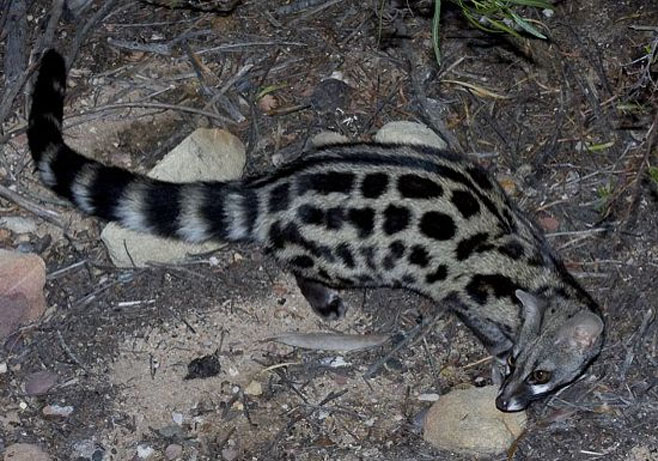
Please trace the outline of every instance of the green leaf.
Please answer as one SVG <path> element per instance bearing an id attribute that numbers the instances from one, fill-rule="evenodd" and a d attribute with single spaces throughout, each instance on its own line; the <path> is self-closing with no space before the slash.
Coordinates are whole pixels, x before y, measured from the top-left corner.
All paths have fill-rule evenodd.
<path id="1" fill-rule="evenodd" d="M 432 26 L 432 33 L 433 47 L 436 61 L 439 66 L 441 65 L 440 40 L 439 35 L 440 28 L 441 6 L 441 0 L 435 0 L 435 6 L 433 19 Z"/>
<path id="2" fill-rule="evenodd" d="M 534 27 L 529 23 L 515 13 L 511 11 L 509 11 L 510 16 L 512 17 L 516 24 L 517 24 L 524 30 L 528 33 L 538 38 L 546 40 L 548 38 L 540 32 Z"/>

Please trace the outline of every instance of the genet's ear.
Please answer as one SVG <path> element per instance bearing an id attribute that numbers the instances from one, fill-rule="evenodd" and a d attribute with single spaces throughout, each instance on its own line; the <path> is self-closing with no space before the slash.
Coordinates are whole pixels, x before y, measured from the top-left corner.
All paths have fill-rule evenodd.
<path id="1" fill-rule="evenodd" d="M 522 345 L 524 339 L 532 337 L 540 330 L 545 302 L 541 299 L 532 294 L 517 288 L 515 295 L 523 305 L 524 319 L 520 334 L 519 341 Z"/>
<path id="2" fill-rule="evenodd" d="M 590 312 L 580 312 L 566 322 L 561 328 L 558 335 L 557 343 L 566 342 L 572 348 L 584 353 L 595 344 L 603 331 L 604 325 L 602 319 L 594 313 Z"/>

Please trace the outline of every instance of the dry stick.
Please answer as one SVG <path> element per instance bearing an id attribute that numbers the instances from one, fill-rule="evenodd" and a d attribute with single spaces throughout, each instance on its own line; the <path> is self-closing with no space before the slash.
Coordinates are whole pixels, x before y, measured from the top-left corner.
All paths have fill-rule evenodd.
<path id="1" fill-rule="evenodd" d="M 92 113 L 108 110 L 127 108 L 152 108 L 174 110 L 183 112 L 187 112 L 216 119 L 226 124 L 234 125 L 236 123 L 232 120 L 212 112 L 185 106 L 161 103 L 137 102 L 131 103 L 119 103 L 100 106 L 94 108 L 75 115 L 78 116 L 83 116 Z"/>
<path id="2" fill-rule="evenodd" d="M 0 185 L 0 197 L 14 203 L 20 207 L 49 222 L 61 228 L 66 226 L 56 218 L 60 217 L 59 213 L 46 209 L 4 186 Z"/>
<path id="3" fill-rule="evenodd" d="M 271 455 L 272 450 L 278 442 L 295 424 L 304 419 L 308 418 L 322 407 L 331 401 L 337 399 L 349 391 L 345 389 L 338 392 L 332 391 L 319 403 L 308 411 L 300 414 L 287 423 L 286 426 L 280 429 L 272 441 L 263 452 Z M 271 459 L 270 457 L 266 457 L 263 459 Z"/>
<path id="4" fill-rule="evenodd" d="M 625 219 L 627 223 L 623 226 L 623 230 L 627 231 L 634 225 L 637 220 L 641 190 L 642 177 L 649 162 L 649 157 L 652 151 L 658 128 L 658 111 L 655 116 L 652 124 L 648 131 L 647 140 L 647 147 L 641 163 L 638 168 L 635 181 L 635 187 L 631 204 L 627 215 Z"/>
<path id="5" fill-rule="evenodd" d="M 64 340 L 60 330 L 56 330 L 59 341 L 62 348 L 72 361 L 81 368 L 87 373 L 89 374 L 90 372 L 74 354 Z"/>
<path id="6" fill-rule="evenodd" d="M 77 57 L 80 47 L 91 29 L 95 27 L 111 10 L 116 5 L 116 0 L 108 0 L 103 3 L 101 7 L 89 20 L 81 30 L 77 33 L 73 43 L 72 48 L 67 55 L 66 58 L 67 69 L 69 69 Z"/>
<path id="7" fill-rule="evenodd" d="M 424 320 L 408 332 L 405 336 L 389 353 L 369 367 L 367 371 L 364 373 L 363 377 L 367 379 L 371 378 L 390 358 L 414 340 L 417 336 L 421 335 L 421 337 L 436 323 L 443 313 L 443 311 L 439 311 L 436 315 Z"/>

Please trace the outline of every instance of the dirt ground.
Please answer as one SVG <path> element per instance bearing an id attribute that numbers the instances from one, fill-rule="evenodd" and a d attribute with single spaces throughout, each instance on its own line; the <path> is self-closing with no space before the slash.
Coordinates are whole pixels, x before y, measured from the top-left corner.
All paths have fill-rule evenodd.
<path id="1" fill-rule="evenodd" d="M 187 264 L 128 270 L 113 268 L 98 237 L 103 223 L 84 217 L 46 190 L 35 178 L 25 139 L 25 86 L 41 46 L 56 46 L 72 61 L 64 130 L 71 145 L 101 160 L 144 172 L 198 126 L 226 127 L 248 145 L 248 174 L 273 170 L 275 164 L 299 154 L 312 136 L 327 128 L 363 140 L 390 120 L 419 120 L 449 135 L 451 146 L 487 166 L 528 213 L 542 225 L 569 268 L 603 306 L 607 324 L 606 347 L 585 378 L 558 395 L 531 407 L 531 426 L 501 460 L 658 460 L 658 322 L 654 322 L 658 296 L 658 181 L 657 96 L 658 0 L 558 2 L 552 17 L 535 10 L 526 12 L 551 39 L 544 41 L 493 36 L 471 28 L 450 5 L 444 5 L 441 67 L 432 59 L 430 18 L 401 1 L 396 9 L 387 1 L 244 1 L 229 15 L 159 7 L 136 1 L 95 1 L 75 13 L 65 10 L 51 37 L 44 29 L 63 2 L 32 1 L 17 20 L 14 8 L 21 2 L 4 0 L 0 5 L 0 55 L 5 65 L 2 75 L 0 185 L 14 190 L 39 207 L 58 212 L 58 217 L 45 222 L 9 200 L 0 199 L 0 213 L 34 221 L 30 234 L 1 233 L 0 246 L 38 252 L 46 262 L 48 311 L 40 322 L 23 329 L 0 349 L 9 371 L 0 375 L 0 450 L 15 442 L 38 443 L 56 459 L 130 460 L 153 449 L 150 459 L 163 459 L 166 447 L 180 444 L 185 460 L 415 460 L 468 458 L 434 449 L 422 440 L 415 417 L 431 404 L 420 396 L 490 382 L 487 354 L 462 324 L 424 299 L 397 290 L 355 291 L 346 295 L 352 309 L 344 321 L 330 324 L 318 320 L 306 305 L 292 279 L 251 246 L 220 247 L 213 255 L 194 255 Z M 433 325 L 395 354 L 367 381 L 363 373 L 395 347 L 391 343 L 373 351 L 340 354 L 301 350 L 261 340 L 287 331 L 403 334 L 436 317 Z M 55 372 L 60 383 L 45 396 L 26 396 L 25 377 L 40 369 Z M 190 361 L 214 353 L 222 369 L 213 378 L 184 380 Z M 12 27 L 23 29 L 23 58 L 32 57 L 28 68 L 6 66 Z M 73 414 L 63 419 L 43 416 L 44 405 L 74 406 Z"/>

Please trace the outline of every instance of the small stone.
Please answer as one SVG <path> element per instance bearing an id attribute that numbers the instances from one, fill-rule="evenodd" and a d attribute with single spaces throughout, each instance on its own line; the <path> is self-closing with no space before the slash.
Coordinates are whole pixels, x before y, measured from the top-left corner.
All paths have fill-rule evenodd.
<path id="1" fill-rule="evenodd" d="M 6 362 L 0 362 L 0 374 L 4 374 L 7 373 L 8 369 L 7 364 Z"/>
<path id="2" fill-rule="evenodd" d="M 172 419 L 175 424 L 179 425 L 179 426 L 183 424 L 184 418 L 183 414 L 178 412 L 172 412 Z"/>
<path id="3" fill-rule="evenodd" d="M 165 452 L 165 458 L 168 460 L 174 460 L 178 458 L 182 455 L 183 451 L 183 447 L 181 445 L 175 444 L 171 444 L 166 447 Z"/>
<path id="4" fill-rule="evenodd" d="M 423 393 L 418 396 L 418 400 L 420 401 L 433 402 L 438 401 L 440 397 L 439 394 L 435 393 Z"/>
<path id="5" fill-rule="evenodd" d="M 374 135 L 374 141 L 382 143 L 401 143 L 419 145 L 425 145 L 444 150 L 447 146 L 446 142 L 432 130 L 423 124 L 409 121 L 394 121 L 386 124 Z"/>
<path id="6" fill-rule="evenodd" d="M 47 417 L 62 417 L 64 418 L 69 416 L 73 413 L 74 409 L 72 406 L 61 406 L 54 404 L 56 405 L 49 405 L 45 406 L 42 410 L 43 415 Z"/>
<path id="7" fill-rule="evenodd" d="M 550 215 L 544 215 L 537 219 L 541 227 L 547 232 L 554 232 L 560 227 L 560 222 L 554 217 Z"/>
<path id="8" fill-rule="evenodd" d="M 517 186 L 516 181 L 512 176 L 502 174 L 497 176 L 497 180 L 499 184 L 502 188 L 507 194 L 512 196 L 516 194 L 517 190 Z"/>
<path id="9" fill-rule="evenodd" d="M 44 452 L 41 448 L 36 445 L 23 443 L 19 443 L 8 446 L 4 452 L 4 461 L 50 461 L 51 459 L 48 454 Z"/>
<path id="10" fill-rule="evenodd" d="M 144 444 L 140 444 L 137 448 L 137 457 L 140 459 L 148 459 L 155 452 L 153 448 L 149 446 Z"/>
<path id="11" fill-rule="evenodd" d="M 312 138 L 311 143 L 314 147 L 318 148 L 324 146 L 334 144 L 346 143 L 350 142 L 349 138 L 339 133 L 332 131 L 322 131 L 316 135 Z"/>
<path id="12" fill-rule="evenodd" d="M 337 368 L 349 366 L 352 364 L 348 362 L 341 356 L 337 356 L 335 357 L 326 357 L 320 360 L 320 363 L 325 366 L 328 366 L 332 368 Z"/>
<path id="13" fill-rule="evenodd" d="M 10 230 L 16 234 L 35 233 L 37 229 L 37 225 L 36 221 L 30 218 L 19 216 L 7 216 L 0 219 L 0 227 Z"/>
<path id="14" fill-rule="evenodd" d="M 23 254 L 0 249 L 0 340 L 5 338 L 22 325 L 36 320 L 45 312 L 46 304 L 43 290 L 45 283 L 45 263 L 39 256 L 32 254 Z"/>
<path id="15" fill-rule="evenodd" d="M 244 390 L 244 391 L 247 395 L 258 396 L 262 395 L 263 391 L 261 383 L 257 381 L 251 381 L 248 385 Z"/>
<path id="16" fill-rule="evenodd" d="M 222 449 L 222 456 L 225 461 L 233 461 L 237 459 L 238 459 L 239 453 L 238 449 L 235 447 L 229 447 Z"/>
<path id="17" fill-rule="evenodd" d="M 56 374 L 45 370 L 32 373 L 27 376 L 25 384 L 25 391 L 27 395 L 33 396 L 46 394 L 51 388 L 57 384 L 58 378 Z"/>
<path id="18" fill-rule="evenodd" d="M 507 450 L 514 441 L 522 432 L 526 423 L 526 412 L 508 413 L 499 412 L 494 403 L 498 391 L 493 385 L 480 388 L 472 388 L 461 390 L 454 390 L 442 396 L 428 411 L 424 423 L 424 439 L 436 447 L 445 450 L 454 451 L 473 456 L 498 454 Z"/>

